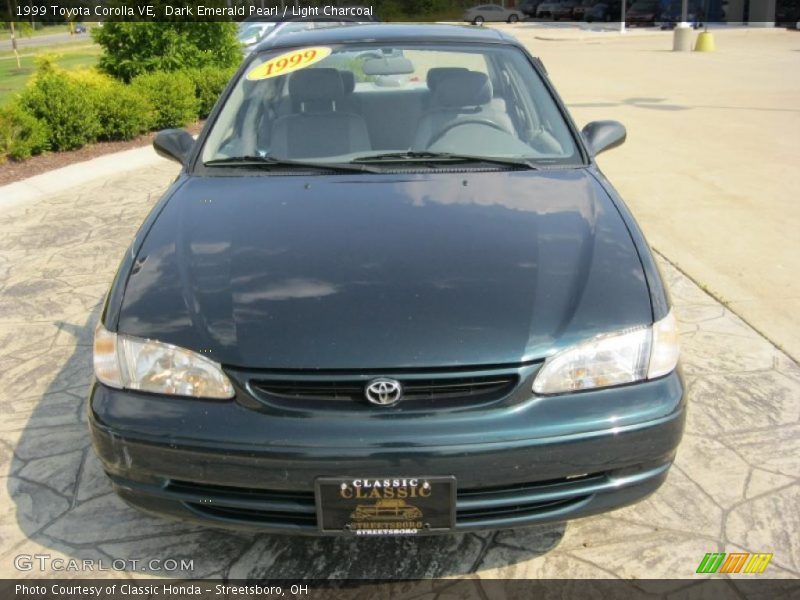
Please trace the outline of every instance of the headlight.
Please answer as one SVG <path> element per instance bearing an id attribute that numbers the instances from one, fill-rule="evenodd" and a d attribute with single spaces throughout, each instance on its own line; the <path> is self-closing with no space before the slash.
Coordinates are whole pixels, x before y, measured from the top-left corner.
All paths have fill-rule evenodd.
<path id="1" fill-rule="evenodd" d="M 94 348 L 94 371 L 97 379 L 108 386 L 171 395 L 223 399 L 228 399 L 234 396 L 233 386 L 218 364 L 194 352 L 161 342 L 109 332 L 99 323 L 95 331 Z"/>
<path id="2" fill-rule="evenodd" d="M 676 320 L 671 310 L 666 317 L 650 326 L 645 326 L 599 336 L 560 351 L 547 359 L 534 380 L 533 391 L 538 394 L 551 394 L 612 386 L 660 377 L 674 371 L 679 357 L 678 332 Z"/>

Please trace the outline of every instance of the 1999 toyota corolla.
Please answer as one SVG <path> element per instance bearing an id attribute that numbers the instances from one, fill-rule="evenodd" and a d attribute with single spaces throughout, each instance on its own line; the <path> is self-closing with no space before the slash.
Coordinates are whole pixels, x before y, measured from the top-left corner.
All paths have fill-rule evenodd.
<path id="1" fill-rule="evenodd" d="M 685 408 L 674 315 L 651 253 L 629 211 L 594 163 L 594 155 L 625 140 L 625 128 L 612 121 L 593 122 L 578 132 L 539 63 L 513 39 L 497 31 L 446 26 L 365 25 L 296 34 L 261 47 L 251 55 L 228 87 L 196 142 L 184 131 L 161 132 L 154 143 L 158 152 L 182 162 L 182 171 L 141 227 L 115 278 L 96 331 L 90 422 L 96 449 L 119 495 L 140 510 L 223 526 L 315 534 L 394 535 L 511 527 L 585 516 L 633 503 L 651 493 L 664 481 L 682 434 Z"/>

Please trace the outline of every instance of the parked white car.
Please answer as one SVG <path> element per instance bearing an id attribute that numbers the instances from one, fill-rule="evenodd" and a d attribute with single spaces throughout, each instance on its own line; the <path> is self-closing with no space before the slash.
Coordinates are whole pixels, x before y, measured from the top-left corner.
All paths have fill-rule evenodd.
<path id="1" fill-rule="evenodd" d="M 249 54 L 262 42 L 271 38 L 313 29 L 319 29 L 354 24 L 354 21 L 347 21 L 331 19 L 318 19 L 314 20 L 304 19 L 300 19 L 292 21 L 260 21 L 256 20 L 240 22 L 237 36 L 245 55 Z"/>
<path id="2" fill-rule="evenodd" d="M 502 6 L 495 4 L 484 4 L 468 9 L 463 16 L 463 20 L 478 25 L 484 22 L 504 22 L 513 23 L 524 20 L 525 16 L 522 11 L 514 9 L 507 9 Z"/>
<path id="3" fill-rule="evenodd" d="M 277 23 L 273 22 L 253 21 L 255 22 L 245 22 L 239 23 L 239 30 L 237 34 L 237 38 L 240 44 L 246 48 L 250 48 L 266 38 L 270 31 L 276 27 Z"/>

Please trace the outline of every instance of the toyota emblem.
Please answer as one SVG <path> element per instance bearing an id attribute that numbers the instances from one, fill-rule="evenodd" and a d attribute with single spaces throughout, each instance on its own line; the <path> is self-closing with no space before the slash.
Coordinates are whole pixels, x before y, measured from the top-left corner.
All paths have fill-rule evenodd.
<path id="1" fill-rule="evenodd" d="M 400 400 L 402 396 L 402 386 L 398 381 L 386 378 L 382 378 L 373 380 L 366 385 L 365 392 L 365 396 L 370 403 L 382 406 L 389 406 L 394 404 Z"/>

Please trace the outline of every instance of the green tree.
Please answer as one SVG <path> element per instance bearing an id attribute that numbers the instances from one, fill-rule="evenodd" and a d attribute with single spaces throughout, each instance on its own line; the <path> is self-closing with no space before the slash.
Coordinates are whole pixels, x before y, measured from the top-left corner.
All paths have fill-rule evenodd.
<path id="1" fill-rule="evenodd" d="M 240 48 L 236 38 L 236 25 L 231 22 L 201 22 L 184 20 L 161 22 L 108 22 L 92 31 L 93 38 L 104 49 L 99 61 L 100 70 L 126 82 L 141 74 L 156 71 L 176 71 L 189 68 L 198 68 L 207 66 L 230 67 L 237 65 L 242 59 Z"/>

